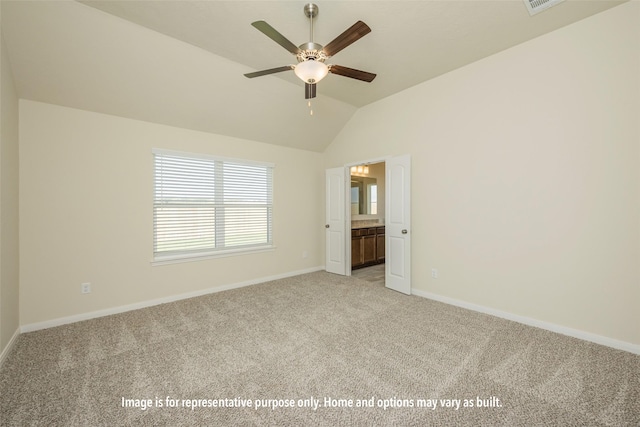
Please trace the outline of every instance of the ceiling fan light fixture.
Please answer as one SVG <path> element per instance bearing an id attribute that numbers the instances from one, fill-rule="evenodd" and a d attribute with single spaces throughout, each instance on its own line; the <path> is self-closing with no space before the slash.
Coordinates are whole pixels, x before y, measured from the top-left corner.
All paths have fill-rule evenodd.
<path id="1" fill-rule="evenodd" d="M 306 60 L 308 61 L 301 62 L 296 65 L 294 71 L 296 75 L 305 83 L 313 84 L 317 83 L 325 77 L 328 73 L 328 66 L 322 62 L 313 60 Z"/>

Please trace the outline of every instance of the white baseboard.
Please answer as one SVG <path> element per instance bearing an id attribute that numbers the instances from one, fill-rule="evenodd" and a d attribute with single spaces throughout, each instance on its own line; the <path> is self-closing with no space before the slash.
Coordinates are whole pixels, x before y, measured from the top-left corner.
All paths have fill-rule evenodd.
<path id="1" fill-rule="evenodd" d="M 423 291 L 413 288 L 410 292 L 414 295 L 460 307 L 482 313 L 491 315 L 513 321 L 530 326 L 539 328 L 602 345 L 640 355 L 640 345 L 638 345 L 590 333 L 535 319 L 510 313 L 487 307 Z"/>
<path id="2" fill-rule="evenodd" d="M 85 313 L 50 320 L 46 321 L 22 325 L 20 329 L 22 333 L 30 332 L 82 321 L 106 316 L 130 311 L 199 296 L 243 287 L 285 278 L 313 272 L 317 271 L 324 270 L 324 266 L 319 266 L 301 270 L 299 270 L 277 275 L 259 278 L 241 282 L 175 295 L 111 308 Z"/>
<path id="3" fill-rule="evenodd" d="M 6 358 L 12 349 L 16 342 L 18 337 L 20 334 L 20 328 L 16 329 L 16 330 L 11 338 L 5 347 L 0 354 L 0 369 L 2 366 Z"/>

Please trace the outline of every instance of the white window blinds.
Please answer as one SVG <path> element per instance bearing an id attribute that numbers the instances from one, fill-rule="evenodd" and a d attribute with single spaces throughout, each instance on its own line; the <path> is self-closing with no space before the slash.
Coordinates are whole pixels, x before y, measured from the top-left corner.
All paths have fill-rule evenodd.
<path id="1" fill-rule="evenodd" d="M 171 258 L 200 257 L 230 250 L 252 249 L 272 245 L 273 165 L 237 160 L 210 157 L 201 155 L 154 150 L 155 165 L 154 170 L 154 259 L 159 260 Z"/>

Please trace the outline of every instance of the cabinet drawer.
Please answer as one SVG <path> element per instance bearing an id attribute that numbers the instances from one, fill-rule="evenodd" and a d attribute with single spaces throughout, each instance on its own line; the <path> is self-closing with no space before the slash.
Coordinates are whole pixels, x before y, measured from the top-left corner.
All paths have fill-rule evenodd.
<path id="1" fill-rule="evenodd" d="M 384 234 L 385 232 L 385 227 L 377 227 L 376 231 L 378 235 L 379 234 Z"/>
<path id="2" fill-rule="evenodd" d="M 376 233 L 376 229 L 374 228 L 370 228 L 366 229 L 366 234 L 369 235 L 375 235 Z"/>

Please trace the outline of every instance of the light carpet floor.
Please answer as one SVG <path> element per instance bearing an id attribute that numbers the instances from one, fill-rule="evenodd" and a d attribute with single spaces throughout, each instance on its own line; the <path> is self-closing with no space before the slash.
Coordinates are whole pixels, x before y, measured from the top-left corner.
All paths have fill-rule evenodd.
<path id="1" fill-rule="evenodd" d="M 573 426 L 640 426 L 640 356 L 421 298 L 405 296 L 364 280 L 318 272 L 21 335 L 0 371 L 0 425 L 6 426 L 227 425 L 329 426 L 352 425 Z M 187 408 L 185 400 L 204 399 L 207 406 L 222 399 L 241 399 L 252 404 L 252 408 L 224 407 Z M 151 408 L 127 407 L 123 399 L 151 399 Z M 294 407 L 254 408 L 265 399 L 274 399 Z M 354 407 L 326 407 L 328 397 L 333 404 L 339 400 Z M 317 409 L 304 407 L 312 398 L 320 400 Z"/>

